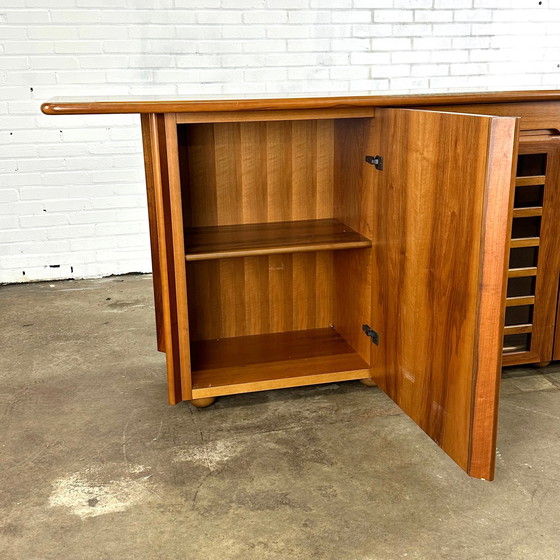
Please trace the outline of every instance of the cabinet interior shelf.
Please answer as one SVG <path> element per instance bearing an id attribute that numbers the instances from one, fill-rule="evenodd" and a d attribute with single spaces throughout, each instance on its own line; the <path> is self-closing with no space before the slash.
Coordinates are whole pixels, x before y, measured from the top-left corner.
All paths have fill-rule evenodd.
<path id="1" fill-rule="evenodd" d="M 186 261 L 194 261 L 225 258 L 287 253 L 321 251 L 371 247 L 371 241 L 348 226 L 335 219 L 318 219 L 280 222 L 197 227 L 186 228 L 185 233 Z"/>
<path id="2" fill-rule="evenodd" d="M 193 341 L 191 345 L 193 397 L 197 398 L 304 385 L 342 381 L 369 377 L 369 366 L 361 357 L 333 327 L 315 329 L 274 333 L 209 340 Z"/>

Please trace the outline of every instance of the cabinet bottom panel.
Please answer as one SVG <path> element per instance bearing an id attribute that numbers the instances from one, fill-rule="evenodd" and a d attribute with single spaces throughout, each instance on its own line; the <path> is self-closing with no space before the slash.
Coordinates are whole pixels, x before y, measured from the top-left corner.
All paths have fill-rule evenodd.
<path id="1" fill-rule="evenodd" d="M 365 378 L 370 376 L 369 366 L 337 332 L 334 328 L 315 329 L 236 337 L 193 342 L 191 349 L 193 398 L 215 396 Z"/>

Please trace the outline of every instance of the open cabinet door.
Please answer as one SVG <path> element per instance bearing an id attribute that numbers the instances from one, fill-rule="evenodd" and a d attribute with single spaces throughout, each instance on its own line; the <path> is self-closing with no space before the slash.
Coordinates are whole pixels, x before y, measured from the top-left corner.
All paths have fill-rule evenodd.
<path id="1" fill-rule="evenodd" d="M 372 345 L 372 378 L 435 442 L 471 476 L 491 480 L 494 473 L 498 398 L 501 363 L 505 291 L 518 125 L 516 118 L 496 117 L 401 109 L 378 109 L 375 116 L 371 153 L 383 156 L 383 170 L 374 170 L 373 279 L 372 328 L 379 333 L 379 345 Z"/>

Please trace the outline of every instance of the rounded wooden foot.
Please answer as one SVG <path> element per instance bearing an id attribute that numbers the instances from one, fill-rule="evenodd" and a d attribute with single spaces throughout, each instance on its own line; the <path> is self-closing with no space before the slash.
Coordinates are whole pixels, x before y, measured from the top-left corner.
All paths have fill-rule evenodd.
<path id="1" fill-rule="evenodd" d="M 367 386 L 375 386 L 377 385 L 373 379 L 369 378 L 365 378 L 360 380 L 361 383 Z"/>
<path id="2" fill-rule="evenodd" d="M 210 406 L 215 402 L 216 398 L 217 397 L 208 397 L 204 398 L 200 398 L 191 400 L 190 403 L 197 408 L 205 408 Z"/>
<path id="3" fill-rule="evenodd" d="M 533 364 L 534 366 L 535 367 L 540 368 L 548 366 L 551 362 L 552 361 L 544 361 L 542 362 L 541 362 Z"/>

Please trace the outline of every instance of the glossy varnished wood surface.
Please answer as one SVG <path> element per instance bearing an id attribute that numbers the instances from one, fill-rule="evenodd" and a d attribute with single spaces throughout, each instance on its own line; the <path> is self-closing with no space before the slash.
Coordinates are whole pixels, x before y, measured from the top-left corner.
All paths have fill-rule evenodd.
<path id="1" fill-rule="evenodd" d="M 204 260 L 232 257 L 345 249 L 371 246 L 371 241 L 337 220 L 328 219 L 288 221 L 282 222 L 187 228 L 185 232 L 186 254 L 187 261 Z"/>
<path id="2" fill-rule="evenodd" d="M 332 327 L 308 330 L 200 341 L 193 344 L 192 350 L 193 370 L 193 396 L 197 398 L 204 396 L 215 396 L 276 388 L 329 382 L 361 378 L 367 375 L 367 365 L 343 338 Z"/>
<path id="3" fill-rule="evenodd" d="M 531 101 L 549 101 L 560 100 L 560 92 L 556 90 L 539 90 L 533 91 L 470 92 L 458 93 L 388 95 L 334 95 L 327 97 L 297 97 L 262 99 L 230 99 L 202 98 L 186 100 L 171 99 L 164 97 L 129 97 L 109 99 L 105 98 L 57 98 L 42 104 L 41 109 L 46 114 L 89 114 L 112 113 L 173 113 L 219 111 L 325 109 L 356 107 L 396 107 L 421 105 L 501 103 Z"/>
<path id="4" fill-rule="evenodd" d="M 499 119 L 422 111 L 386 109 L 377 111 L 374 151 L 385 156 L 383 172 L 373 170 L 375 207 L 373 232 L 374 244 L 372 327 L 380 333 L 380 345 L 372 347 L 372 376 L 382 389 L 467 472 L 475 477 L 492 479 L 494 467 L 497 400 L 501 358 L 507 255 L 516 128 L 516 119 Z"/>

